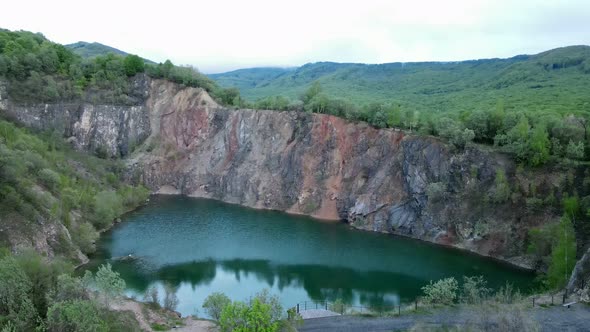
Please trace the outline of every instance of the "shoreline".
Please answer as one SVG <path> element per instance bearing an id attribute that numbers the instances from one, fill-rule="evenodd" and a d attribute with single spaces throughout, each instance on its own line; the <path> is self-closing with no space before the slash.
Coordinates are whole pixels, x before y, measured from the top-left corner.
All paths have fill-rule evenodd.
<path id="1" fill-rule="evenodd" d="M 119 219 L 125 215 L 138 209 L 148 204 L 152 196 L 178 196 L 190 198 L 205 199 L 224 203 L 261 211 L 271 211 L 283 213 L 290 215 L 309 218 L 319 222 L 328 223 L 341 223 L 356 231 L 375 233 L 379 233 L 394 237 L 400 237 L 417 241 L 436 247 L 443 247 L 449 249 L 456 250 L 463 253 L 477 256 L 492 260 L 498 263 L 506 265 L 520 270 L 537 274 L 538 271 L 528 265 L 520 264 L 510 260 L 480 253 L 471 249 L 450 244 L 439 243 L 418 238 L 396 233 L 384 232 L 378 232 L 356 227 L 343 219 L 324 219 L 315 217 L 311 215 L 280 210 L 261 207 L 255 207 L 204 196 L 183 194 L 178 192 L 174 192 L 166 191 L 162 192 L 159 190 L 152 192 L 146 202 L 132 209 L 126 211 L 116 218 Z M 110 230 L 116 225 L 121 222 L 114 222 L 110 227 L 103 229 L 99 232 L 101 235 L 105 232 Z M 75 270 L 88 263 L 88 262 L 75 267 Z"/>

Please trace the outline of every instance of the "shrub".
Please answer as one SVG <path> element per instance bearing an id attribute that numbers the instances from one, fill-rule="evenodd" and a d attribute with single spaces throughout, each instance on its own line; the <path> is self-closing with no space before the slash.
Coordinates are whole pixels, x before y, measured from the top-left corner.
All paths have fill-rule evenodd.
<path id="1" fill-rule="evenodd" d="M 40 171 L 39 170 L 38 177 L 39 179 L 42 184 L 48 189 L 52 191 L 54 191 L 58 188 L 60 181 L 60 175 L 50 169 L 45 168 Z"/>
<path id="2" fill-rule="evenodd" d="M 0 260 L 0 314 L 6 318 L 14 324 L 15 330 L 22 331 L 34 330 L 35 324 L 39 318 L 34 306 L 29 296 L 32 290 L 32 283 L 24 271 L 13 257 L 9 256 Z"/>
<path id="3" fill-rule="evenodd" d="M 122 213 L 123 209 L 119 196 L 113 191 L 102 191 L 95 195 L 94 200 L 94 224 L 101 228 L 105 228 L 111 225 L 112 221 L 120 214 Z"/>
<path id="4" fill-rule="evenodd" d="M 461 295 L 461 302 L 469 304 L 479 304 L 486 300 L 491 293 L 491 289 L 487 287 L 487 283 L 483 276 L 477 276 L 469 277 L 463 276 L 463 285 Z"/>
<path id="5" fill-rule="evenodd" d="M 109 331 L 108 325 L 101 317 L 101 310 L 94 302 L 87 300 L 70 300 L 56 303 L 49 308 L 47 319 L 47 332 L 73 332 L 82 331 L 105 332 Z"/>
<path id="6" fill-rule="evenodd" d="M 426 192 L 429 200 L 433 201 L 431 202 L 436 202 L 441 200 L 445 198 L 446 192 L 446 187 L 444 183 L 440 182 L 434 182 L 436 183 L 431 183 L 427 185 Z"/>
<path id="7" fill-rule="evenodd" d="M 92 253 L 96 250 L 95 243 L 99 236 L 99 233 L 95 229 L 90 223 L 85 222 L 80 224 L 76 227 L 72 233 L 72 239 L 74 242 L 80 249 L 84 254 Z"/>
<path id="8" fill-rule="evenodd" d="M 331 307 L 330 310 L 335 312 L 343 314 L 345 309 L 345 305 L 342 299 L 338 298 L 333 302 Z"/>
<path id="9" fill-rule="evenodd" d="M 504 171 L 505 170 L 499 169 L 496 172 L 495 185 L 490 196 L 492 202 L 497 203 L 502 203 L 507 202 L 511 195 L 511 190 Z"/>
<path id="10" fill-rule="evenodd" d="M 231 303 L 231 301 L 224 293 L 216 292 L 209 295 L 205 300 L 202 306 L 207 314 L 214 320 L 219 321 L 223 310 L 227 305 Z"/>
<path id="11" fill-rule="evenodd" d="M 47 296 L 49 301 L 52 303 L 74 300 L 84 300 L 88 299 L 88 294 L 80 278 L 75 277 L 65 274 L 58 276 L 57 280 L 56 287 L 50 291 L 49 291 Z"/>
<path id="12" fill-rule="evenodd" d="M 106 263 L 108 264 L 100 266 L 93 280 L 96 287 L 100 294 L 103 299 L 105 306 L 107 306 L 111 300 L 116 299 L 122 295 L 125 289 L 126 285 L 124 280 L 120 277 L 119 273 L 113 271 L 110 264 Z"/>
<path id="13" fill-rule="evenodd" d="M 453 303 L 457 297 L 458 284 L 455 278 L 451 277 L 451 278 L 442 279 L 433 283 L 431 280 L 429 284 L 421 288 L 424 293 L 424 298 L 427 303 L 448 305 Z"/>
<path id="14" fill-rule="evenodd" d="M 254 298 L 250 305 L 238 301 L 228 304 L 222 311 L 220 319 L 220 326 L 222 331 L 243 332 L 255 331 L 266 332 L 274 332 L 279 330 L 279 321 L 272 321 L 272 309 L 270 305 L 261 302 L 258 298 Z"/>

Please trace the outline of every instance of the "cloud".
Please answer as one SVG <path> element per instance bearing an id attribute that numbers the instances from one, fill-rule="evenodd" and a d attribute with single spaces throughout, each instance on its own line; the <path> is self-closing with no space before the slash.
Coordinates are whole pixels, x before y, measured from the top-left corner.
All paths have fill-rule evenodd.
<path id="1" fill-rule="evenodd" d="M 534 53 L 561 46 L 590 43 L 590 4 L 585 0 L 540 1 L 536 0 L 510 1 L 415 1 L 367 0 L 358 2 L 303 0 L 289 2 L 273 0 L 231 1 L 227 0 L 191 1 L 170 0 L 157 3 L 148 2 L 103 0 L 92 4 L 75 1 L 31 1 L 21 0 L 4 4 L 0 19 L 3 28 L 39 31 L 56 42 L 96 41 L 158 61 L 169 59 L 178 64 L 192 64 L 207 73 L 252 66 L 291 66 L 317 61 L 359 62 L 374 63 L 401 61 L 451 61 L 477 58 L 504 57 L 525 53 Z"/>

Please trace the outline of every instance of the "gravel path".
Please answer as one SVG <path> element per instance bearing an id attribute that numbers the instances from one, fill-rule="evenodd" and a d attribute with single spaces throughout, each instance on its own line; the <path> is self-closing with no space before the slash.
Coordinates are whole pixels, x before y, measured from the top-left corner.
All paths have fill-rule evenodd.
<path id="1" fill-rule="evenodd" d="M 406 314 L 399 317 L 379 318 L 370 318 L 358 316 L 341 316 L 311 319 L 304 321 L 304 325 L 297 330 L 301 332 L 321 331 L 326 332 L 351 332 L 360 331 L 364 332 L 383 331 L 394 331 L 407 330 L 418 324 L 426 327 L 449 326 L 464 326 L 471 317 L 468 311 L 456 309 L 441 309 L 429 314 Z M 541 331 L 551 332 L 556 331 L 590 331 L 590 306 L 582 304 L 575 304 L 570 309 L 559 306 L 526 310 L 525 314 L 529 314 L 538 322 Z"/>

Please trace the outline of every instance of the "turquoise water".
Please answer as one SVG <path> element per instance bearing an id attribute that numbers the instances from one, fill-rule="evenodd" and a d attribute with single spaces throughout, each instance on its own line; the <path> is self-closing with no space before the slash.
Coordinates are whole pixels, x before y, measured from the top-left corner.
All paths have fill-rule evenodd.
<path id="1" fill-rule="evenodd" d="M 101 237 L 98 251 L 87 268 L 91 269 L 105 262 L 110 262 L 126 281 L 129 295 L 141 299 L 146 289 L 154 284 L 163 295 L 163 283 L 172 285 L 179 299 L 178 311 L 184 315 L 197 313 L 203 316 L 202 303 L 205 297 L 213 292 L 222 292 L 235 300 L 243 300 L 265 288 L 278 295 L 286 308 L 299 302 L 313 300 L 317 301 L 341 299 L 350 304 L 371 306 L 396 305 L 402 302 L 410 302 L 421 293 L 420 288 L 431 280 L 452 276 L 459 280 L 465 275 L 484 275 L 490 286 L 497 288 L 509 282 L 524 291 L 531 286 L 534 274 L 488 259 L 456 250 L 396 236 L 355 230 L 342 223 L 320 221 L 306 217 L 289 215 L 281 212 L 256 210 L 211 200 L 172 196 L 153 196 L 149 204 L 125 216 L 123 222 Z M 131 254 L 132 259 L 120 259 Z"/>

